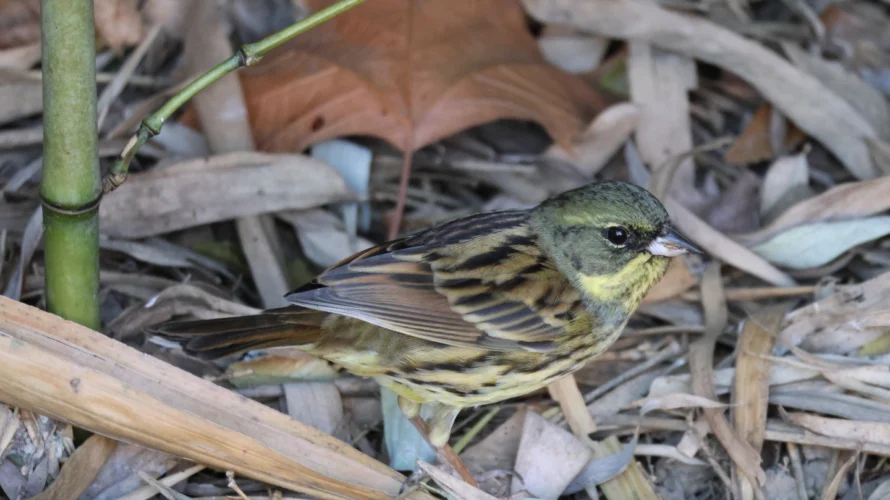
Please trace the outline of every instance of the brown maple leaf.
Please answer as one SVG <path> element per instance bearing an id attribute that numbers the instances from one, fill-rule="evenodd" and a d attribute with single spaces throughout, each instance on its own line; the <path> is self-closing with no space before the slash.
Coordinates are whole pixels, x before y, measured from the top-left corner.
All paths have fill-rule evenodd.
<path id="1" fill-rule="evenodd" d="M 407 153 L 464 129 L 501 118 L 527 119 L 540 123 L 556 142 L 568 147 L 572 136 L 581 131 L 602 106 L 600 96 L 584 82 L 549 65 L 538 51 L 537 44 L 525 25 L 524 13 L 517 0 L 488 0 L 481 2 L 456 2 L 448 0 L 370 0 L 298 37 L 272 52 L 258 65 L 240 73 L 257 146 L 264 150 L 298 150 L 327 139 L 349 135 L 378 136 Z M 308 0 L 313 12 L 335 3 L 331 0 Z"/>

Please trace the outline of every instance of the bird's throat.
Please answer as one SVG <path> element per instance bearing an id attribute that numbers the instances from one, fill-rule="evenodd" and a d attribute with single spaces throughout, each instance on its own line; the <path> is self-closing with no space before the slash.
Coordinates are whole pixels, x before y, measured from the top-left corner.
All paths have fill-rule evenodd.
<path id="1" fill-rule="evenodd" d="M 644 253 L 637 256 L 626 264 L 620 271 L 611 274 L 597 275 L 578 274 L 577 285 L 589 305 L 602 307 L 607 304 L 621 308 L 628 312 L 638 307 L 642 299 L 651 288 L 664 274 L 668 266 L 669 260 L 665 258 L 657 257 Z"/>

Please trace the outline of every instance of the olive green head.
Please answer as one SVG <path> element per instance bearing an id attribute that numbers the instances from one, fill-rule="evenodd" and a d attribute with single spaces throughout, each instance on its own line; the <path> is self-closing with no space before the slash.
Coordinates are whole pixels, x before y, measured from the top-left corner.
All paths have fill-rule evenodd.
<path id="1" fill-rule="evenodd" d="M 600 182 L 586 185 L 550 198 L 531 211 L 531 222 L 544 249 L 566 275 L 595 276 L 612 276 L 627 270 L 628 266 L 647 263 L 665 270 L 668 258 L 690 252 L 701 252 L 673 229 L 666 208 L 650 193 L 641 187 L 623 182 Z"/>

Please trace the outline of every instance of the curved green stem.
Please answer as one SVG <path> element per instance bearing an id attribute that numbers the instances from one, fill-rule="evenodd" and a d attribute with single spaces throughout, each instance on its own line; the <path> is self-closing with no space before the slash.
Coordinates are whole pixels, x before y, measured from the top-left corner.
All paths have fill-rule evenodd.
<path id="1" fill-rule="evenodd" d="M 165 104 L 155 113 L 143 121 L 138 130 L 125 147 L 120 157 L 111 167 L 102 181 L 105 193 L 111 192 L 126 180 L 130 163 L 135 154 L 147 140 L 158 134 L 168 118 L 196 94 L 225 75 L 240 68 L 254 65 L 259 62 L 266 53 L 294 37 L 364 2 L 366 0 L 343 0 L 312 15 L 260 41 L 242 46 L 236 54 L 219 64 L 203 75 L 197 78 Z"/>

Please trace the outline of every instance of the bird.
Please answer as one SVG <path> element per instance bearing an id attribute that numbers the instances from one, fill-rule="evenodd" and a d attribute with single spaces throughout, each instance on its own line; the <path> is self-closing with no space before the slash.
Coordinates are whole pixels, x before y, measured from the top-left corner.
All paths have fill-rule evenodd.
<path id="1" fill-rule="evenodd" d="M 405 416 L 416 421 L 423 403 L 434 408 L 426 424 L 427 439 L 436 449 L 447 445 L 455 419 L 462 409 L 496 403 L 531 393 L 587 365 L 615 342 L 646 294 L 664 276 L 671 258 L 702 251 L 675 229 L 663 204 L 645 188 L 623 181 L 597 181 L 557 194 L 530 208 L 484 212 L 457 218 L 362 250 L 323 270 L 313 281 L 285 295 L 288 305 L 246 316 L 191 320 L 173 319 L 150 327 L 148 333 L 179 343 L 187 354 L 207 360 L 257 350 L 290 345 L 341 367 L 359 377 L 369 377 L 398 394 L 398 404 Z"/>

